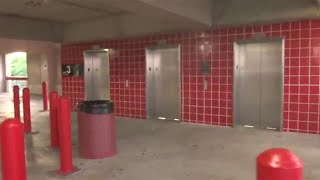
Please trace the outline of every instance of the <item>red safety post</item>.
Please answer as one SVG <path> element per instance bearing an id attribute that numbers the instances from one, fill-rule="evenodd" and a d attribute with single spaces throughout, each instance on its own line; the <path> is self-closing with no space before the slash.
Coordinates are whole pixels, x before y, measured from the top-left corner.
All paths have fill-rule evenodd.
<path id="1" fill-rule="evenodd" d="M 19 90 L 19 86 L 15 85 L 14 87 L 13 85 L 13 94 L 14 110 L 14 117 L 19 120 L 21 119 L 20 116 L 20 101 Z"/>
<path id="2" fill-rule="evenodd" d="M 59 135 L 60 155 L 60 173 L 63 175 L 67 175 L 79 170 L 77 168 L 73 166 L 72 161 L 72 153 L 71 132 L 71 115 L 70 117 L 71 112 L 69 99 L 66 97 L 60 97 L 58 103 L 58 112 L 59 118 L 58 116 Z"/>
<path id="3" fill-rule="evenodd" d="M 49 103 L 50 107 L 50 130 L 51 142 L 51 146 L 52 148 L 56 148 L 59 147 L 59 141 L 58 124 L 58 116 L 57 111 L 58 99 L 59 97 L 57 92 L 51 92 L 50 95 L 50 99 Z"/>
<path id="4" fill-rule="evenodd" d="M 31 123 L 30 106 L 30 93 L 29 88 L 24 88 L 23 91 L 23 115 L 24 125 L 24 129 L 25 133 L 31 133 Z"/>
<path id="5" fill-rule="evenodd" d="M 23 124 L 17 119 L 8 119 L 1 123 L 0 128 L 1 155 L 2 173 L 2 180 L 27 180 L 26 171 L 25 152 L 24 139 Z"/>
<path id="6" fill-rule="evenodd" d="M 43 102 L 43 111 L 47 111 L 48 109 L 48 91 L 47 82 L 44 81 L 42 84 L 42 88 Z"/>
<path id="7" fill-rule="evenodd" d="M 294 154 L 288 150 L 287 149 L 279 148 L 275 148 L 266 151 L 261 154 L 257 157 L 257 180 L 303 180 L 303 168 L 302 161 Z"/>
<path id="8" fill-rule="evenodd" d="M 36 131 L 32 131 L 31 118 L 30 101 L 30 92 L 29 88 L 24 88 L 23 91 L 23 113 L 24 129 L 25 133 L 30 133 L 35 134 L 39 133 Z"/>

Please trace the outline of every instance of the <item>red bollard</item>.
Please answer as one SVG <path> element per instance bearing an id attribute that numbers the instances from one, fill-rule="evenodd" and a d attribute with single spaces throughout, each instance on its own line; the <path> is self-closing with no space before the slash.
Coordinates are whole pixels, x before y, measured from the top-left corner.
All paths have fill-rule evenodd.
<path id="1" fill-rule="evenodd" d="M 25 150 L 24 141 L 23 124 L 17 119 L 8 119 L 1 123 L 0 128 L 1 136 L 0 134 L 1 149 L 1 153 L 2 175 L 2 180 L 27 180 L 26 173 Z"/>
<path id="2" fill-rule="evenodd" d="M 302 161 L 294 154 L 288 150 L 286 149 L 278 148 L 274 148 L 276 149 L 271 149 L 264 152 L 257 157 L 257 180 L 303 180 L 303 168 Z"/>
<path id="3" fill-rule="evenodd" d="M 20 103 L 19 90 L 19 86 L 15 85 L 14 87 L 13 85 L 13 94 L 14 110 L 14 117 L 19 120 L 21 119 L 20 114 Z"/>
<path id="4" fill-rule="evenodd" d="M 50 105 L 50 127 L 51 143 L 51 147 L 54 148 L 59 147 L 59 140 L 58 123 L 58 116 L 57 111 L 58 99 L 59 97 L 57 92 L 51 92 L 50 95 Z"/>
<path id="5" fill-rule="evenodd" d="M 30 106 L 30 93 L 29 88 L 24 88 L 23 91 L 23 113 L 24 125 L 24 129 L 25 133 L 31 133 L 31 123 Z"/>
<path id="6" fill-rule="evenodd" d="M 60 155 L 60 173 L 63 175 L 67 175 L 79 170 L 77 168 L 73 166 L 72 161 L 72 153 L 71 132 L 71 119 L 70 114 L 71 112 L 69 99 L 66 97 L 61 97 L 59 98 L 58 107 L 58 112 L 59 118 L 58 116 L 59 134 Z"/>
<path id="7" fill-rule="evenodd" d="M 37 131 L 32 131 L 31 119 L 30 102 L 30 92 L 29 88 L 24 88 L 23 91 L 23 115 L 24 125 L 24 129 L 25 133 L 29 133 L 36 134 L 39 132 Z"/>
<path id="8" fill-rule="evenodd" d="M 47 111 L 48 109 L 48 91 L 47 82 L 44 81 L 42 84 L 42 88 L 43 102 L 43 111 Z"/>

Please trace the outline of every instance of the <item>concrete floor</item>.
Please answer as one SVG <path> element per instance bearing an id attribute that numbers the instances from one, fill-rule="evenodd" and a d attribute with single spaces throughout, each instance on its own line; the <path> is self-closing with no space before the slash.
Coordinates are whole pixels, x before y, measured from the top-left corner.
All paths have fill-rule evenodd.
<path id="1" fill-rule="evenodd" d="M 282 133 L 252 129 L 236 128 L 237 129 L 174 123 L 172 122 L 155 121 L 133 120 L 118 118 L 117 125 L 118 155 L 112 158 L 97 160 L 87 160 L 79 158 L 77 148 L 76 119 L 73 115 L 73 139 L 74 165 L 79 167 L 82 171 L 66 177 L 55 176 L 50 172 L 59 168 L 59 151 L 48 148 L 49 140 L 48 112 L 40 112 L 42 105 L 39 97 L 33 97 L 32 105 L 33 129 L 41 131 L 36 135 L 26 135 L 27 171 L 29 180 L 58 180 L 62 179 L 75 180 L 167 180 L 255 180 L 255 158 L 260 152 L 273 147 L 282 147 L 291 149 L 303 160 L 305 169 L 305 180 L 318 180 L 320 176 L 320 136 L 290 133 Z M 0 98 L 0 121 L 13 115 L 11 97 L 1 93 Z"/>

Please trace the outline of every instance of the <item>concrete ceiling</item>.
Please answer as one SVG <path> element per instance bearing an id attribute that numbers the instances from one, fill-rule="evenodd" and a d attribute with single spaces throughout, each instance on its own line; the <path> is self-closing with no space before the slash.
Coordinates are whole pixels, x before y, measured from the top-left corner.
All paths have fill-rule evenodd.
<path id="1" fill-rule="evenodd" d="M 174 15 L 178 15 L 192 19 L 208 25 L 211 23 L 211 1 L 209 0 L 185 1 L 187 0 L 163 0 L 161 1 L 149 0 L 75 0 L 4 0 L 0 2 L 0 16 L 19 17 L 25 17 L 39 20 L 52 21 L 64 23 L 69 23 L 81 21 L 86 21 L 99 18 L 113 17 L 133 14 L 136 13 L 148 15 L 148 13 L 156 13 L 160 11 L 165 11 L 170 14 Z"/>
<path id="2" fill-rule="evenodd" d="M 107 1 L 109 0 L 103 1 L 69 0 L 2 0 L 0 3 L 0 16 L 24 17 L 41 20 L 52 21 L 67 23 L 84 20 L 88 20 L 101 17 L 112 16 L 127 14 L 130 13 L 114 7 Z"/>
<path id="3" fill-rule="evenodd" d="M 36 34 L 29 25 L 31 24 L 35 27 L 45 23 L 48 31 L 52 31 L 52 26 L 56 29 L 61 31 L 60 33 L 55 31 L 56 35 L 46 37 L 42 40 L 50 40 L 50 37 L 55 37 L 54 41 L 73 41 L 136 35 L 156 32 L 201 29 L 212 27 L 241 24 L 286 21 L 305 18 L 316 18 L 320 17 L 320 0 L 232 0 L 89 0 L 0 0 L 0 22 L 6 22 L 13 19 L 20 19 L 19 23 L 26 22 L 29 26 L 20 26 L 24 28 L 31 28 L 27 31 L 32 33 L 33 37 L 25 37 L 35 39 Z M 89 35 L 91 27 L 97 35 Z M 133 28 L 131 33 L 129 28 L 133 26 L 138 26 Z M 85 26 L 92 26 L 86 30 Z M 14 36 L 14 33 L 9 33 L 10 35 Z M 72 34 L 78 34 L 78 37 Z M 41 31 L 45 31 L 44 27 Z M 83 28 L 83 32 L 79 33 Z M 60 34 L 61 38 L 57 38 Z M 2 23 L 1 26 L 6 25 Z M 17 36 L 20 38 L 24 36 Z"/>
<path id="4" fill-rule="evenodd" d="M 290 21 L 299 19 L 312 18 L 320 18 L 320 0 L 269 0 L 265 1 L 259 0 L 222 0 L 214 0 L 212 11 L 212 26 L 218 26 L 254 23 L 266 23 L 273 22 Z"/>

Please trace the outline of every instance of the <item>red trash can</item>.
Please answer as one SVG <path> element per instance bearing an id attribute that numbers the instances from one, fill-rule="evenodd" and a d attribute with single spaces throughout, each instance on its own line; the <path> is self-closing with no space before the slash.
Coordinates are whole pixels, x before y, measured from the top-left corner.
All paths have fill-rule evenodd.
<path id="1" fill-rule="evenodd" d="M 257 157 L 257 180 L 303 180 L 303 168 L 302 161 L 294 154 L 288 150 L 287 149 L 279 148 L 275 148 L 266 151 L 261 154 Z"/>
<path id="2" fill-rule="evenodd" d="M 78 129 L 79 149 L 81 158 L 90 159 L 96 159 L 105 158 L 113 156 L 117 154 L 116 141 L 115 122 L 115 118 L 113 113 L 114 105 L 112 101 L 104 100 L 98 100 L 96 101 L 84 101 L 79 104 L 78 109 Z"/>

